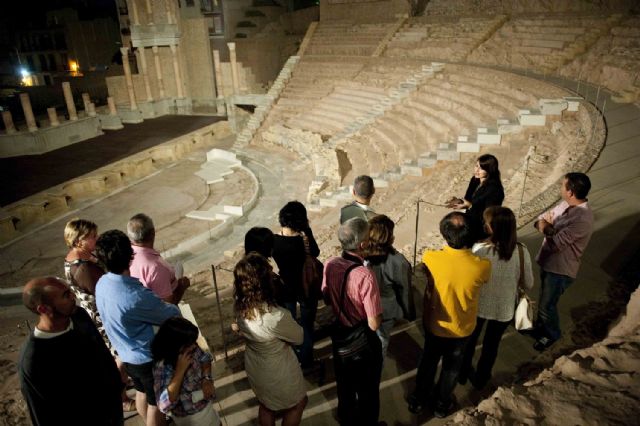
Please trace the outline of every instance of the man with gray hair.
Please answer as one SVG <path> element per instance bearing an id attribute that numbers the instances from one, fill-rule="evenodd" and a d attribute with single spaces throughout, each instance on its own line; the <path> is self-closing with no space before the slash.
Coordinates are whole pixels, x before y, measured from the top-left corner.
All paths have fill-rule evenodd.
<path id="1" fill-rule="evenodd" d="M 342 256 L 329 259 L 325 265 L 322 289 L 325 301 L 332 309 L 336 318 L 331 337 L 338 398 L 338 419 L 341 424 L 377 425 L 379 411 L 379 388 L 382 365 L 381 343 L 375 331 L 380 327 L 382 311 L 379 291 L 373 271 L 364 265 L 364 252 L 368 245 L 368 222 L 361 218 L 353 218 L 344 222 L 337 232 L 343 251 Z"/>
<path id="2" fill-rule="evenodd" d="M 130 266 L 131 276 L 140 280 L 144 286 L 150 289 L 160 298 L 169 303 L 176 304 L 181 300 L 186 289 L 191 285 L 187 277 L 176 278 L 175 269 L 161 257 L 159 252 L 154 249 L 155 235 L 155 230 L 152 218 L 142 213 L 132 216 L 127 225 L 127 233 L 132 245 L 134 256 Z"/>
<path id="3" fill-rule="evenodd" d="M 367 221 L 377 215 L 369 206 L 372 198 L 375 193 L 375 188 L 373 180 L 370 176 L 365 175 L 361 175 L 355 178 L 352 193 L 354 201 L 346 206 L 342 207 L 340 214 L 340 223 L 342 224 L 351 218 L 358 217 Z"/>

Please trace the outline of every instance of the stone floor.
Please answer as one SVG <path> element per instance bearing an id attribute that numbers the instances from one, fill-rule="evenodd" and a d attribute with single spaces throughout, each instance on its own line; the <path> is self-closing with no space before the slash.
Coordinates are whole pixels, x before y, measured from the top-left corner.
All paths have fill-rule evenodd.
<path id="1" fill-rule="evenodd" d="M 126 124 L 123 130 L 105 131 L 104 135 L 55 150 L 41 155 L 16 157 L 0 159 L 0 179 L 2 186 L 0 193 L 0 206 L 4 206 L 13 202 L 94 170 L 101 167 L 172 139 L 223 119 L 219 117 L 207 116 L 188 116 L 169 115 L 147 120 L 139 124 Z"/>

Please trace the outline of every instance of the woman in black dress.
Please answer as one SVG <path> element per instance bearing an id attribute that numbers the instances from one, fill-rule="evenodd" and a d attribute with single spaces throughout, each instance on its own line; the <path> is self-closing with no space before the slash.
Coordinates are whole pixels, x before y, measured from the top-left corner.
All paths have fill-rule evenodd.
<path id="1" fill-rule="evenodd" d="M 318 257 L 320 251 L 309 226 L 306 209 L 303 204 L 297 201 L 290 201 L 279 211 L 279 220 L 282 230 L 274 235 L 273 257 L 279 267 L 279 274 L 284 284 L 284 293 L 282 297 L 284 307 L 290 311 L 294 319 L 298 320 L 304 331 L 304 340 L 302 345 L 296 348 L 296 353 L 303 369 L 313 366 L 313 333 L 318 300 L 313 297 L 307 297 L 304 293 L 302 278 L 307 249 L 312 257 Z M 300 316 L 297 315 L 297 304 L 300 304 Z"/>
<path id="2" fill-rule="evenodd" d="M 500 177 L 499 164 L 497 158 L 490 154 L 485 154 L 478 157 L 474 170 L 474 174 L 470 181 L 463 200 L 455 197 L 451 199 L 447 202 L 447 207 L 455 209 L 465 209 L 473 230 L 474 242 L 484 239 L 487 235 L 484 230 L 483 213 L 486 208 L 492 206 L 501 206 L 504 199 L 504 192 Z"/>

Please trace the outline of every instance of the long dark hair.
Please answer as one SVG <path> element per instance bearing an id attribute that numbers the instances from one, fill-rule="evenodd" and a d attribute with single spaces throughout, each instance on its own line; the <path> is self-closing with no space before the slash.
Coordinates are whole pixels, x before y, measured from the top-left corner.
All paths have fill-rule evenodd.
<path id="1" fill-rule="evenodd" d="M 175 368 L 176 362 L 181 350 L 186 347 L 195 343 L 198 337 L 198 328 L 188 320 L 181 317 L 173 317 L 166 320 L 160 327 L 156 335 L 151 344 L 151 350 L 154 362 L 164 361 L 165 364 L 170 365 Z"/>
<path id="2" fill-rule="evenodd" d="M 265 313 L 265 304 L 267 309 L 276 305 L 274 290 L 272 268 L 267 259 L 261 255 L 255 252 L 250 252 L 236 264 L 234 271 L 234 298 L 236 314 L 246 319 L 250 320 L 255 318 L 255 309 L 260 314 Z"/>
<path id="3" fill-rule="evenodd" d="M 498 161 L 496 157 L 490 154 L 485 154 L 478 157 L 477 161 L 481 169 L 487 173 L 487 181 L 491 180 L 500 182 L 501 178 Z"/>
<path id="4" fill-rule="evenodd" d="M 491 233 L 488 240 L 492 243 L 494 249 L 498 254 L 500 260 L 509 261 L 516 247 L 517 241 L 516 219 L 513 213 L 509 208 L 498 206 L 491 206 L 484 210 L 483 216 L 485 224 L 489 225 Z"/>

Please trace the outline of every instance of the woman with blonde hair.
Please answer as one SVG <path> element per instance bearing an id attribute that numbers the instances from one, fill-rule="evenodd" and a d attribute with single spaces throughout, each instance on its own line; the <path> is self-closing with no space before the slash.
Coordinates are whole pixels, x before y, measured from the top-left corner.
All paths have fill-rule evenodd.
<path id="1" fill-rule="evenodd" d="M 531 289 L 533 285 L 533 276 L 530 255 L 526 247 L 517 241 L 516 220 L 512 211 L 506 207 L 492 206 L 485 210 L 483 216 L 486 232 L 490 235 L 485 241 L 475 244 L 472 249 L 473 253 L 490 261 L 492 266 L 490 280 L 480 289 L 480 293 L 476 326 L 467 343 L 462 366 L 458 380 L 462 385 L 469 379 L 475 388 L 483 388 L 491 378 L 492 369 L 496 359 L 502 335 L 514 317 L 519 285 L 524 289 Z M 481 355 L 474 372 L 472 362 L 476 344 L 485 324 L 487 325 L 483 341 Z"/>
<path id="2" fill-rule="evenodd" d="M 408 292 L 410 284 L 411 267 L 406 258 L 393 247 L 395 238 L 393 233 L 395 224 L 390 218 L 384 215 L 379 215 L 369 219 L 369 244 L 367 260 L 375 274 L 380 293 L 382 309 L 382 323 L 376 332 L 381 341 L 383 360 L 387 352 L 391 330 L 398 318 L 408 317 Z"/>
<path id="3" fill-rule="evenodd" d="M 259 413 L 258 420 L 260 425 L 275 425 L 276 415 L 281 414 L 283 418 L 283 425 L 287 426 L 300 424 L 302 413 L 307 402 L 306 394 L 302 372 L 292 346 L 303 342 L 303 329 L 293 318 L 288 310 L 277 305 L 274 297 L 272 280 L 274 275 L 267 259 L 255 252 L 251 252 L 238 262 L 234 270 L 234 297 L 237 328 L 246 340 L 245 359 L 245 368 L 249 382 L 259 402 Z"/>
<path id="4" fill-rule="evenodd" d="M 98 280 L 105 273 L 94 254 L 95 246 L 98 235 L 98 228 L 95 223 L 87 220 L 77 218 L 70 221 L 65 225 L 64 234 L 65 243 L 70 249 L 65 258 L 64 265 L 65 277 L 76 299 L 76 303 L 87 312 L 99 331 L 106 345 L 114 356 L 124 383 L 128 381 L 122 364 L 115 352 L 107 336 L 96 305 L 95 296 L 95 290 Z M 124 412 L 135 411 L 135 401 L 128 398 L 123 390 L 122 398 Z"/>

